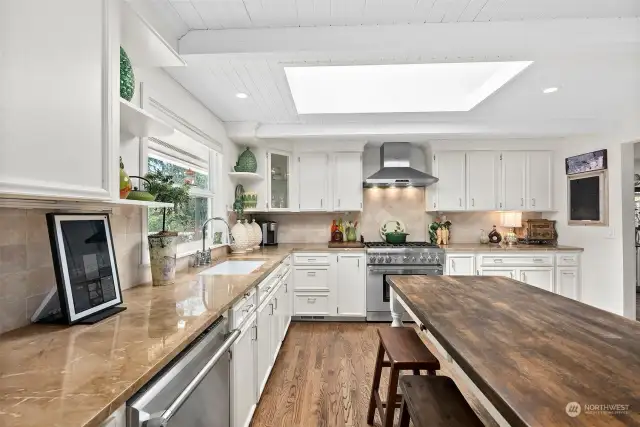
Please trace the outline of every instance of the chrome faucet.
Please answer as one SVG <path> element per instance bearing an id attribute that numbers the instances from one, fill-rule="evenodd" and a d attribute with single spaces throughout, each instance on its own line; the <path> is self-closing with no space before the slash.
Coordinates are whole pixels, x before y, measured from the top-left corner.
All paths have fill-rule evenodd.
<path id="1" fill-rule="evenodd" d="M 209 222 L 216 220 L 222 221 L 226 225 L 228 233 L 229 243 L 230 244 L 234 242 L 234 239 L 231 233 L 231 230 L 226 220 L 220 217 L 213 217 L 208 219 L 203 223 L 202 230 L 202 237 L 203 241 L 202 252 L 198 251 L 195 255 L 194 267 L 195 266 L 211 265 L 211 252 L 206 250 L 206 227 Z"/>

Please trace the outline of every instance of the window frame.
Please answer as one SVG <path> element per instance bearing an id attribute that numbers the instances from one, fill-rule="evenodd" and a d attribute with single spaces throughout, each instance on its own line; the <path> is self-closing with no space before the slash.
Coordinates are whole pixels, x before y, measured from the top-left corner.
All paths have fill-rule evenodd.
<path id="1" fill-rule="evenodd" d="M 197 187 L 190 187 L 190 197 L 200 197 L 209 199 L 209 217 L 216 216 L 220 209 L 219 205 L 222 201 L 222 193 L 221 168 L 223 164 L 223 154 L 217 150 L 192 138 L 187 135 L 183 135 L 193 143 L 203 145 L 208 151 L 208 190 Z M 143 138 L 140 167 L 143 177 L 148 171 L 148 160 L 151 154 L 163 161 L 167 160 L 173 162 L 170 155 L 151 149 L 147 138 Z M 148 208 L 146 208 L 142 218 L 142 253 L 143 265 L 150 265 L 147 239 L 149 234 Z M 202 239 L 196 241 L 179 244 L 177 250 L 177 258 L 182 258 L 193 254 L 202 249 Z M 205 246 L 215 248 L 229 245 L 227 234 L 223 232 L 223 237 L 222 244 L 213 244 L 213 234 L 214 228 L 212 223 L 209 223 L 206 235 Z M 175 158 L 176 164 L 183 162 L 180 158 Z"/>

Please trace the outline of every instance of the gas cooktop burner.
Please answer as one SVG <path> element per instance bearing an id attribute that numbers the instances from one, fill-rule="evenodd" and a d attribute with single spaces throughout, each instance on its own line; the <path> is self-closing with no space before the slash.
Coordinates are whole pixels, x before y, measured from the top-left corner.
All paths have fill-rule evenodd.
<path id="1" fill-rule="evenodd" d="M 439 248 L 438 245 L 427 242 L 408 242 L 399 244 L 395 244 L 383 242 L 365 242 L 365 246 L 369 248 Z"/>

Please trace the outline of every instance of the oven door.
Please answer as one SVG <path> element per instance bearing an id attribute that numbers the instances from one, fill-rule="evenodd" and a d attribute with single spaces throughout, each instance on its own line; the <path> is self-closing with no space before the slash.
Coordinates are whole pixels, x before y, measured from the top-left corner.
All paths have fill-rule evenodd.
<path id="1" fill-rule="evenodd" d="M 367 312 L 390 312 L 390 287 L 385 278 L 390 275 L 443 275 L 443 267 L 439 265 L 437 266 L 421 266 L 401 265 L 397 266 L 377 265 L 370 265 L 367 269 Z"/>

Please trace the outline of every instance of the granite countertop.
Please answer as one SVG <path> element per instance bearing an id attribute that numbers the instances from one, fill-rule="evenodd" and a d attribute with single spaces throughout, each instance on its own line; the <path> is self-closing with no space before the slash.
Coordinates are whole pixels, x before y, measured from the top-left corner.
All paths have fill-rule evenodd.
<path id="1" fill-rule="evenodd" d="M 446 252 L 528 252 L 582 252 L 584 248 L 558 245 L 532 245 L 520 244 L 512 246 L 500 245 L 494 245 L 475 243 L 455 243 L 447 245 L 440 245 Z"/>
<path id="2" fill-rule="evenodd" d="M 0 335 L 0 426 L 33 427 L 45 425 L 55 427 L 96 427 L 122 405 L 216 319 L 227 310 L 250 289 L 258 284 L 293 251 L 364 251 L 364 249 L 328 249 L 326 244 L 282 244 L 244 255 L 232 255 L 218 262 L 228 259 L 264 260 L 262 267 L 247 275 L 223 276 L 196 276 L 204 268 L 191 268 L 177 276 L 176 284 L 165 287 L 139 286 L 123 292 L 123 300 L 127 310 L 95 325 L 86 326 L 32 325 Z"/>
<path id="3" fill-rule="evenodd" d="M 473 276 L 409 276 L 389 276 L 387 280 L 401 299 L 509 423 L 513 427 L 541 427 L 565 425 L 591 427 L 609 427 L 640 426 L 639 398 L 640 352 L 640 323 L 508 278 Z M 627 412 L 620 414 L 585 412 L 574 418 L 569 418 L 564 411 L 569 401 L 584 404 L 608 404 L 627 405 Z"/>

